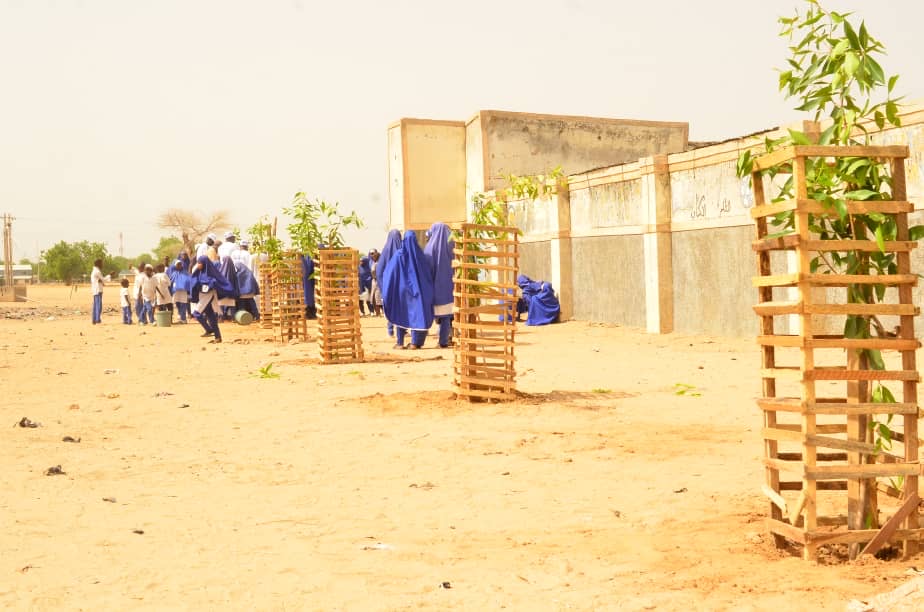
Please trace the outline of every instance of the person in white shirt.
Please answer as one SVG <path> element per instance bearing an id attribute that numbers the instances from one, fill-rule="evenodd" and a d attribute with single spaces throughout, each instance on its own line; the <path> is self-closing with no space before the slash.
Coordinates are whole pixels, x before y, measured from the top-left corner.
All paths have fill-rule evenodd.
<path id="1" fill-rule="evenodd" d="M 173 303 L 171 293 L 171 279 L 166 273 L 164 264 L 158 264 L 153 279 L 155 284 L 156 302 L 156 309 L 159 311 L 173 311 Z"/>
<path id="2" fill-rule="evenodd" d="M 145 262 L 140 261 L 137 267 L 136 274 L 133 283 L 132 297 L 135 304 L 135 312 L 140 324 L 143 311 L 143 300 L 141 296 L 141 286 L 144 275 Z"/>
<path id="3" fill-rule="evenodd" d="M 143 304 L 142 313 L 139 319 L 139 325 L 147 325 L 149 321 L 152 325 L 154 322 L 153 308 L 156 300 L 156 282 L 153 277 L 154 275 L 153 265 L 147 264 L 144 269 L 144 273 L 141 275 L 140 292 Z"/>
<path id="4" fill-rule="evenodd" d="M 253 272 L 251 261 L 251 256 L 249 252 L 249 241 L 243 240 L 240 244 L 240 248 L 235 250 L 231 253 L 231 257 L 236 266 L 239 264 L 244 266 Z"/>
<path id="5" fill-rule="evenodd" d="M 127 278 L 122 278 L 120 282 L 121 287 L 120 292 L 120 303 L 122 310 L 123 320 L 123 324 L 131 325 L 132 321 L 132 315 L 131 300 L 129 286 L 129 282 Z"/>
<path id="6" fill-rule="evenodd" d="M 207 236 L 205 241 L 196 246 L 196 259 L 201 256 L 207 255 L 209 247 L 213 246 L 218 237 L 213 233 L 209 233 Z"/>
<path id="7" fill-rule="evenodd" d="M 92 324 L 97 324 L 101 323 L 102 302 L 102 295 L 104 283 L 101 270 L 102 264 L 101 258 L 94 261 L 94 266 L 90 276 L 91 292 L 93 297 L 92 312 Z"/>
<path id="8" fill-rule="evenodd" d="M 232 254 L 239 249 L 239 245 L 236 242 L 236 235 L 230 231 L 224 234 L 225 241 L 221 243 L 217 250 L 219 261 L 226 256 L 233 258 Z"/>

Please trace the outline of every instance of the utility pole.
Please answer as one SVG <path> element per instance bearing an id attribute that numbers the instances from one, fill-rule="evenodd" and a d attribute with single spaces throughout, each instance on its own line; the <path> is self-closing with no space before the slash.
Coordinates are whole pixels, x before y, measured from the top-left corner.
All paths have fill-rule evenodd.
<path id="1" fill-rule="evenodd" d="M 3 235 L 4 257 L 4 285 L 11 288 L 13 285 L 13 254 L 12 231 L 12 222 L 14 219 L 10 213 L 4 213 L 3 218 Z"/>
<path id="2" fill-rule="evenodd" d="M 124 257 L 123 244 L 123 234 L 121 231 L 119 234 L 119 255 L 120 257 Z"/>

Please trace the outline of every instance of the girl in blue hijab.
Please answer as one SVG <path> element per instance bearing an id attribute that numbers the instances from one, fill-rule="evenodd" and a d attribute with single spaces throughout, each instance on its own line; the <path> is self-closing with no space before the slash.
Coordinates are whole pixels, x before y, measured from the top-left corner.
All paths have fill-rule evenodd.
<path id="1" fill-rule="evenodd" d="M 376 267 L 377 273 L 377 279 L 382 298 L 383 310 L 385 310 L 385 306 L 387 290 L 384 274 L 388 262 L 400 247 L 402 242 L 402 237 L 399 230 L 393 229 L 388 233 L 385 244 L 379 256 Z M 394 336 L 394 327 L 391 321 L 387 320 L 387 332 L 389 336 Z M 387 309 L 385 314 L 387 318 Z"/>
<path id="2" fill-rule="evenodd" d="M 396 348 L 405 348 L 403 342 L 407 330 L 412 330 L 410 348 L 418 349 L 423 346 L 427 333 L 433 322 L 433 289 L 432 274 L 426 258 L 417 241 L 416 234 L 412 229 L 405 233 L 401 246 L 387 262 L 383 275 L 383 301 L 386 317 L 398 328 L 396 332 Z"/>
<path id="3" fill-rule="evenodd" d="M 207 256 L 203 255 L 197 258 L 197 262 L 192 271 L 193 284 L 192 293 L 196 306 L 193 315 L 200 323 L 205 330 L 202 337 L 214 336 L 210 343 L 221 343 L 222 341 L 216 308 L 220 299 L 233 293 L 234 289 L 230 282 L 226 279 Z"/>
<path id="4" fill-rule="evenodd" d="M 302 284 L 305 306 L 305 315 L 306 319 L 312 320 L 317 318 L 317 313 L 315 299 L 315 280 L 314 276 L 315 265 L 314 261 L 310 255 L 301 255 L 302 271 Z"/>
<path id="5" fill-rule="evenodd" d="M 451 342 L 453 310 L 453 271 L 452 266 L 454 242 L 450 239 L 450 227 L 444 223 L 439 222 L 433 224 L 429 232 L 429 240 L 424 250 L 425 255 L 428 261 L 433 279 L 434 295 L 434 316 L 439 326 L 439 347 L 444 348 L 449 347 Z"/>
<path id="6" fill-rule="evenodd" d="M 359 286 L 360 298 L 359 305 L 361 314 L 365 315 L 364 301 L 368 308 L 370 316 L 374 314 L 374 310 L 371 302 L 372 280 L 373 280 L 372 273 L 371 264 L 368 256 L 361 256 L 358 268 Z"/>

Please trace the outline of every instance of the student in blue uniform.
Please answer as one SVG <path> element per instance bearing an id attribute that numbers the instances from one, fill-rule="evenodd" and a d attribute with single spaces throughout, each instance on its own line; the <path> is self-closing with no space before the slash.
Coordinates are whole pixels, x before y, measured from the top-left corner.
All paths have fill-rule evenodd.
<path id="1" fill-rule="evenodd" d="M 448 225 L 439 222 L 433 224 L 429 232 L 429 239 L 424 250 L 432 274 L 434 295 L 433 300 L 434 317 L 439 327 L 439 347 L 444 348 L 450 347 L 452 334 L 453 292 L 453 273 L 452 264 L 454 243 L 450 237 L 450 229 Z"/>
<path id="2" fill-rule="evenodd" d="M 391 320 L 387 319 L 388 315 L 388 311 L 385 305 L 386 301 L 387 287 L 385 276 L 385 270 L 388 262 L 400 247 L 402 242 L 402 237 L 399 230 L 393 229 L 388 233 L 385 244 L 380 254 L 376 264 L 376 275 L 382 299 L 383 310 L 387 320 L 387 332 L 389 336 L 394 336 L 394 326 Z"/>
<path id="3" fill-rule="evenodd" d="M 405 233 L 401 246 L 388 260 L 383 275 L 383 298 L 386 315 L 396 328 L 396 348 L 405 348 L 404 341 L 407 330 L 411 331 L 411 340 L 409 348 L 419 349 L 423 346 L 427 333 L 433 322 L 433 287 L 432 276 L 427 259 L 417 241 L 416 234 L 412 229 Z"/>

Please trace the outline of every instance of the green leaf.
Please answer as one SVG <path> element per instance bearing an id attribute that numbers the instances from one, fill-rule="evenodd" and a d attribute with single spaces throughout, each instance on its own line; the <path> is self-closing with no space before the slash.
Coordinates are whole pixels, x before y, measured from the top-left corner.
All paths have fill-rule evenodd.
<path id="1" fill-rule="evenodd" d="M 848 214 L 847 205 L 845 199 L 835 199 L 833 202 L 834 207 L 840 219 L 846 219 Z"/>
<path id="2" fill-rule="evenodd" d="M 882 229 L 882 224 L 876 227 L 874 234 L 876 242 L 881 252 L 885 252 L 885 240 Z"/>
<path id="3" fill-rule="evenodd" d="M 891 124 L 896 126 L 900 125 L 900 120 L 898 116 L 898 109 L 897 105 L 894 101 L 890 100 L 886 104 L 886 116 L 888 120 Z"/>
<path id="4" fill-rule="evenodd" d="M 868 357 L 871 368 L 875 370 L 885 370 L 885 366 L 880 350 L 867 350 L 866 352 Z"/>
<path id="5" fill-rule="evenodd" d="M 916 241 L 921 239 L 924 235 L 924 225 L 917 225 L 909 228 L 909 240 Z"/>
<path id="6" fill-rule="evenodd" d="M 888 79 L 888 93 L 892 92 L 897 81 L 899 77 L 899 75 L 894 75 Z"/>
<path id="7" fill-rule="evenodd" d="M 878 192 L 867 189 L 860 189 L 858 190 L 851 191 L 844 194 L 845 199 L 857 201 L 865 201 L 870 199 L 875 196 L 879 196 Z"/>
<path id="8" fill-rule="evenodd" d="M 795 145 L 811 145 L 811 142 L 805 133 L 796 130 L 790 129 L 788 131 Z"/>
<path id="9" fill-rule="evenodd" d="M 849 40 L 843 39 L 835 45 L 830 54 L 830 58 L 835 58 L 839 57 L 845 53 L 849 47 Z"/>
<path id="10" fill-rule="evenodd" d="M 848 78 L 854 76 L 858 67 L 859 67 L 860 63 L 859 57 L 852 51 L 846 53 L 843 64 L 844 72 Z"/>
<path id="11" fill-rule="evenodd" d="M 857 35 L 849 21 L 845 20 L 843 23 L 843 27 L 844 33 L 849 42 L 851 47 L 855 50 L 860 50 L 861 46 Z"/>
<path id="12" fill-rule="evenodd" d="M 831 141 L 837 125 L 833 124 L 822 132 L 819 138 L 819 145 L 827 145 L 831 144 Z"/>

